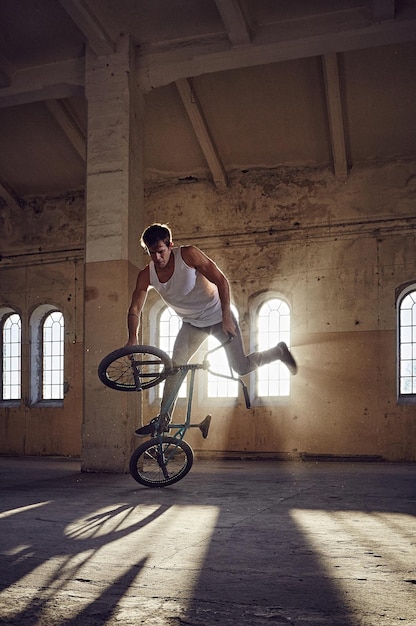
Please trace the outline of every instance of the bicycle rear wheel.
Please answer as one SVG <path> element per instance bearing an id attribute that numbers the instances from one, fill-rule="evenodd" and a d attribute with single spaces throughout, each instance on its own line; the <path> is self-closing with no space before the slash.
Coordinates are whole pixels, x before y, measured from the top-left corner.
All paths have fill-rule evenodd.
<path id="1" fill-rule="evenodd" d="M 101 381 L 110 388 L 122 391 L 140 391 L 158 384 L 166 378 L 173 369 L 172 359 L 163 351 L 155 347 L 146 345 L 137 345 L 135 346 L 128 346 L 115 350 L 102 359 L 98 367 L 98 375 Z"/>
<path id="2" fill-rule="evenodd" d="M 133 478 L 139 483 L 148 487 L 162 487 L 174 484 L 183 478 L 190 470 L 192 466 L 194 457 L 192 449 L 185 441 L 173 437 L 162 436 L 150 439 L 138 447 L 133 453 L 130 460 L 130 472 Z"/>

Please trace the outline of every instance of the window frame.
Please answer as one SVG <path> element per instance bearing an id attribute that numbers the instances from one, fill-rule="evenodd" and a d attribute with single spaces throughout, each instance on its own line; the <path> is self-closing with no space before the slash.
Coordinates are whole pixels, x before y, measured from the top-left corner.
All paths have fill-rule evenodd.
<path id="1" fill-rule="evenodd" d="M 416 281 L 408 284 L 403 288 L 397 290 L 396 301 L 396 336 L 397 340 L 396 353 L 396 378 L 397 400 L 397 404 L 416 404 L 416 391 L 408 394 L 401 393 L 401 387 L 402 349 L 402 303 L 410 294 L 414 294 L 414 306 L 416 309 Z M 416 322 L 412 327 L 412 345 L 415 357 L 410 360 L 414 361 L 413 366 L 416 367 Z"/>
<path id="2" fill-rule="evenodd" d="M 166 304 L 160 297 L 150 308 L 148 317 L 149 323 L 149 333 L 150 345 L 160 348 L 160 325 L 163 312 L 167 309 L 173 309 Z M 148 389 L 148 393 L 149 407 L 156 403 L 159 409 L 159 407 L 161 400 L 161 391 L 164 387 L 160 384 Z M 187 392 L 185 396 L 178 396 L 176 403 L 176 406 L 184 406 L 187 401 Z M 188 393 L 188 385 L 186 389 Z M 185 383 L 187 386 L 187 381 Z"/>
<path id="3" fill-rule="evenodd" d="M 234 406 L 238 403 L 239 397 L 239 388 L 236 396 L 207 397 L 207 373 L 202 370 L 197 372 L 195 379 L 193 401 L 198 403 L 198 406 L 204 407 L 208 405 L 212 405 L 229 407 Z M 151 305 L 148 318 L 149 322 L 149 337 L 151 345 L 160 347 L 160 323 L 163 312 L 166 308 L 171 308 L 163 300 L 159 299 Z M 159 395 L 159 390 L 160 384 L 149 389 L 149 405 L 160 404 L 161 399 Z M 193 360 L 196 362 L 201 362 L 207 350 L 207 342 L 209 338 L 208 336 L 196 354 Z M 178 396 L 176 406 L 183 409 L 186 405 L 188 401 L 188 391 L 189 375 L 186 380 L 187 388 L 187 392 L 186 396 Z"/>
<path id="4" fill-rule="evenodd" d="M 168 354 L 172 358 L 173 347 L 178 333 L 174 336 L 173 334 L 163 335 L 163 337 L 169 337 L 169 349 L 162 347 L 161 342 L 162 337 L 161 330 L 162 318 L 164 314 L 170 312 L 170 316 L 168 320 L 163 320 L 163 323 L 168 323 L 170 327 L 172 317 L 176 319 L 179 333 L 179 331 L 182 325 L 182 320 L 179 315 L 175 312 L 173 308 L 166 304 L 161 307 L 158 313 L 158 339 L 157 346 Z M 188 395 L 188 377 L 186 377 L 183 382 L 178 392 L 177 401 L 186 399 Z M 157 386 L 157 395 L 159 402 L 163 399 L 164 382 Z"/>
<path id="5" fill-rule="evenodd" d="M 288 300 L 282 293 L 275 291 L 268 291 L 260 294 L 253 298 L 250 304 L 250 352 L 259 351 L 258 338 L 258 320 L 259 312 L 264 304 L 272 300 L 279 300 L 288 306 L 289 312 L 289 330 L 287 331 L 290 337 L 279 337 L 278 342 L 285 341 L 290 349 L 291 344 L 292 324 L 292 309 Z M 250 400 L 253 407 L 270 406 L 281 406 L 288 405 L 291 400 L 291 375 L 287 370 L 287 378 L 289 390 L 288 395 L 258 396 L 258 374 L 259 368 L 250 373 L 250 381 L 249 388 Z M 281 367 L 285 368 L 283 371 L 286 379 L 286 369 L 282 363 Z"/>
<path id="6" fill-rule="evenodd" d="M 37 307 L 32 313 L 30 319 L 31 348 L 30 353 L 30 406 L 34 407 L 38 406 L 47 407 L 62 407 L 64 403 L 66 392 L 65 373 L 66 369 L 65 362 L 66 358 L 65 341 L 65 312 L 60 308 L 51 304 L 44 304 Z M 44 339 L 44 324 L 49 315 L 56 312 L 62 314 L 63 320 L 63 369 L 62 373 L 63 381 L 63 397 L 55 399 L 45 399 L 43 396 L 43 384 L 44 380 L 43 373 Z"/>
<path id="7" fill-rule="evenodd" d="M 0 405 L 4 407 L 15 407 L 20 405 L 23 399 L 23 373 L 22 346 L 23 344 L 22 339 L 23 327 L 21 314 L 17 309 L 10 307 L 0 307 L 0 322 L 1 336 L 2 340 L 0 350 L 0 375 L 1 379 L 0 400 Z M 4 328 L 7 320 L 14 315 L 19 316 L 20 328 L 20 340 L 19 355 L 20 377 L 19 385 L 20 391 L 19 398 L 4 398 L 3 372 L 4 350 Z"/>
<path id="8" fill-rule="evenodd" d="M 62 311 L 54 310 L 45 315 L 42 321 L 42 361 L 41 386 L 42 402 L 63 401 L 65 394 L 65 387 L 64 383 L 65 371 L 65 320 Z M 54 338 L 55 330 L 54 330 L 56 324 L 59 328 L 59 339 Z M 58 368 L 54 367 L 54 360 L 57 359 L 62 366 Z M 59 383 L 54 382 L 53 379 L 57 372 L 59 372 Z M 60 395 L 59 397 L 54 397 L 54 388 L 58 388 Z M 50 397 L 46 397 L 46 388 L 50 388 Z M 59 351 L 56 355 L 55 344 L 59 344 Z M 52 319 L 56 314 L 60 316 L 60 319 Z M 51 351 L 45 349 L 49 346 Z M 50 320 L 49 326 L 45 325 Z M 48 378 L 52 379 L 48 382 Z"/>
<path id="9" fill-rule="evenodd" d="M 208 396 L 209 372 L 205 371 L 201 377 L 200 375 L 198 399 L 200 405 L 208 405 L 212 404 L 223 407 L 230 407 L 235 406 L 238 404 L 240 393 L 240 384 L 236 379 L 235 383 L 224 378 L 225 384 L 235 384 L 236 391 L 236 395 L 216 396 Z M 208 336 L 206 341 L 201 347 L 197 354 L 201 362 L 207 352 L 216 346 L 210 346 L 210 342 L 211 336 Z M 236 378 L 240 378 L 231 368 L 228 363 L 224 348 L 223 347 L 222 352 L 226 361 L 227 374 L 233 374 Z M 238 309 L 233 302 L 231 305 L 231 311 L 235 316 L 238 323 L 240 318 Z M 215 336 L 211 339 L 217 343 Z M 218 377 L 218 381 L 220 381 L 222 377 Z M 215 380 L 211 381 L 215 383 Z"/>

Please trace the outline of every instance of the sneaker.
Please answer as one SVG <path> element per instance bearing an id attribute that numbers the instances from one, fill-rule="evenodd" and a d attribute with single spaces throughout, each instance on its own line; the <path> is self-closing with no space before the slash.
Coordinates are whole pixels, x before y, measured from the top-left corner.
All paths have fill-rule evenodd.
<path id="1" fill-rule="evenodd" d="M 169 432 L 169 427 L 170 419 L 168 415 L 163 416 L 158 416 L 154 418 L 146 425 L 142 427 L 135 430 L 135 434 L 139 436 L 144 436 L 149 435 L 155 436 L 159 432 Z"/>
<path id="2" fill-rule="evenodd" d="M 283 355 L 279 358 L 287 367 L 292 375 L 296 375 L 298 370 L 296 361 L 289 350 L 285 342 L 281 342 L 277 344 L 278 349 L 279 347 Z"/>
<path id="3" fill-rule="evenodd" d="M 139 436 L 144 436 L 149 434 L 153 434 L 157 429 L 158 423 L 158 417 L 156 417 L 151 420 L 148 424 L 135 430 L 135 434 Z"/>

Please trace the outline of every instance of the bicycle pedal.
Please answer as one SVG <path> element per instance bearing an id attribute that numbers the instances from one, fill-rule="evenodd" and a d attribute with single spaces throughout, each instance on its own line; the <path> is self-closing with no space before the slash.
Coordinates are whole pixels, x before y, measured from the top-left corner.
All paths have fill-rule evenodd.
<path id="1" fill-rule="evenodd" d="M 198 426 L 202 434 L 203 438 L 207 438 L 210 425 L 212 417 L 211 415 L 207 415 L 206 417 Z"/>

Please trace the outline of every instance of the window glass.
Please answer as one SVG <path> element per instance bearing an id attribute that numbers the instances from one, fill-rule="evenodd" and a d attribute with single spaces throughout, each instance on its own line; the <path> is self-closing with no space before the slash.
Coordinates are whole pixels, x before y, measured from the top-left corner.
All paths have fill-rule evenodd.
<path id="1" fill-rule="evenodd" d="M 260 352 L 271 348 L 283 340 L 290 348 L 290 308 L 286 302 L 278 298 L 271 298 L 262 303 L 257 312 L 256 325 L 256 343 Z M 256 393 L 257 397 L 290 396 L 290 374 L 286 366 L 279 361 L 275 361 L 267 365 L 261 366 L 256 372 Z"/>
<path id="2" fill-rule="evenodd" d="M 399 395 L 404 396 L 409 396 L 416 395 L 416 290 L 409 292 L 400 302 L 399 312 Z"/>
<path id="3" fill-rule="evenodd" d="M 2 330 L 2 400 L 21 400 L 21 320 L 19 314 L 13 313 L 4 319 Z"/>
<path id="4" fill-rule="evenodd" d="M 64 319 L 62 313 L 58 311 L 53 311 L 47 315 L 43 323 L 42 344 L 42 400 L 58 400 L 64 398 Z"/>

